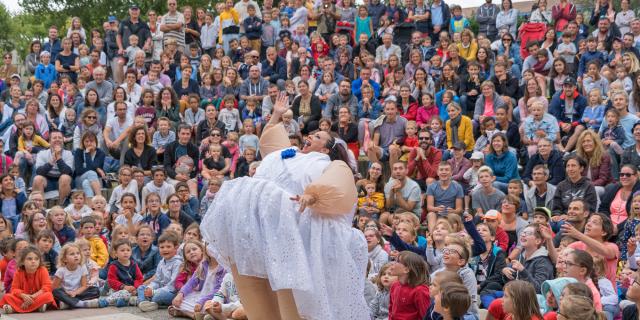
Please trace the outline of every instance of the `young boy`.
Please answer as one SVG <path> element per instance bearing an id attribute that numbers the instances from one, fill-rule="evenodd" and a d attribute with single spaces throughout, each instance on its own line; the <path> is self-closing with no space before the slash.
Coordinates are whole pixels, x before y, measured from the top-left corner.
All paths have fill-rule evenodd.
<path id="1" fill-rule="evenodd" d="M 486 150 L 488 153 L 488 147 L 490 142 L 493 135 L 498 132 L 496 129 L 496 120 L 492 117 L 486 117 L 482 122 L 482 126 L 484 132 L 478 137 L 474 146 L 474 151 L 479 151 L 484 153 Z"/>
<path id="2" fill-rule="evenodd" d="M 248 4 L 247 9 L 248 17 L 244 19 L 243 23 L 245 34 L 249 40 L 252 50 L 256 50 L 258 52 L 262 51 L 261 50 L 262 20 L 256 16 L 256 7 L 252 4 Z"/>
<path id="3" fill-rule="evenodd" d="M 461 33 L 464 29 L 469 28 L 470 24 L 467 18 L 463 16 L 461 6 L 457 5 L 452 5 L 451 9 L 452 15 L 450 22 L 450 33 Z"/>
<path id="4" fill-rule="evenodd" d="M 587 63 L 596 59 L 599 63 L 599 65 L 603 65 L 606 60 L 605 56 L 602 52 L 597 50 L 597 39 L 594 37 L 589 37 L 587 40 L 587 51 L 583 53 L 581 57 L 580 57 L 577 75 L 579 79 L 578 81 L 580 82 L 583 74 L 585 73 Z"/>
<path id="5" fill-rule="evenodd" d="M 491 209 L 487 211 L 484 215 L 483 220 L 485 223 L 496 230 L 496 234 L 495 239 L 497 246 L 506 252 L 508 247 L 509 240 L 508 235 L 504 229 L 500 227 L 501 221 L 501 214 L 496 210 Z"/>
<path id="6" fill-rule="evenodd" d="M 39 64 L 36 68 L 35 73 L 35 79 L 43 81 L 45 89 L 49 89 L 52 83 L 56 80 L 57 76 L 57 72 L 56 72 L 55 67 L 51 62 L 51 54 L 47 51 L 43 51 L 40 55 L 41 62 Z"/>
<path id="7" fill-rule="evenodd" d="M 364 186 L 366 194 L 358 198 L 358 215 L 363 216 L 371 217 L 377 220 L 379 217 L 380 212 L 384 209 L 384 194 L 381 192 L 376 192 L 376 186 L 375 182 L 368 181 Z"/>
<path id="8" fill-rule="evenodd" d="M 126 63 L 127 68 L 129 68 L 133 66 L 135 62 L 135 56 L 138 51 L 142 50 L 138 45 L 139 39 L 137 35 L 133 34 L 129 36 L 129 46 L 125 49 Z M 122 66 L 125 64 L 125 60 L 124 58 L 120 61 Z"/>
<path id="9" fill-rule="evenodd" d="M 96 228 L 95 230 L 96 222 L 92 216 L 88 216 L 81 219 L 80 224 L 80 236 L 87 240 L 91 247 L 91 259 L 97 263 L 102 269 L 106 264 L 109 258 L 109 254 L 107 249 L 103 241 L 100 237 L 96 235 Z"/>
<path id="10" fill-rule="evenodd" d="M 38 235 L 36 241 L 37 248 L 41 252 L 43 260 L 43 264 L 47 269 L 51 277 L 55 275 L 57 269 L 56 264 L 57 266 L 58 253 L 54 250 L 52 250 L 55 240 L 55 236 L 53 232 L 49 230 L 42 230 Z"/>
<path id="11" fill-rule="evenodd" d="M 478 171 L 478 180 L 481 187 L 480 189 L 474 191 L 471 196 L 472 198 L 472 207 L 475 211 L 475 215 L 481 218 L 484 216 L 484 213 L 491 209 L 500 209 L 502 200 L 506 196 L 503 192 L 493 187 L 493 184 L 495 177 L 491 168 L 487 166 L 481 166 Z"/>
<path id="12" fill-rule="evenodd" d="M 224 123 L 226 132 L 238 131 L 242 126 L 242 121 L 238 109 L 234 108 L 235 104 L 235 99 L 234 95 L 229 94 L 224 96 L 223 101 L 223 105 L 220 109 L 218 120 Z"/>
<path id="13" fill-rule="evenodd" d="M 200 53 L 200 49 L 197 43 L 192 43 L 189 47 L 189 53 L 187 56 L 189 60 L 189 62 L 195 72 L 192 73 L 195 75 L 200 65 L 201 54 Z"/>
<path id="14" fill-rule="evenodd" d="M 0 243 L 0 252 L 3 256 L 0 262 L 0 280 L 4 281 L 4 279 L 7 267 L 11 260 L 15 259 L 15 252 L 11 250 L 11 248 L 16 239 L 12 238 L 4 238 Z"/>
<path id="15" fill-rule="evenodd" d="M 207 12 L 205 16 L 205 22 L 201 28 L 201 33 L 202 49 L 204 54 L 208 54 L 212 59 L 214 56 L 215 45 L 217 42 L 217 38 L 218 34 L 217 29 L 213 22 L 214 21 L 214 17 L 212 12 Z"/>
<path id="16" fill-rule="evenodd" d="M 471 303 L 471 297 L 469 294 L 468 290 L 464 285 L 456 283 L 444 283 L 435 298 L 434 311 L 440 314 L 443 320 L 461 320 L 469 308 Z"/>
<path id="17" fill-rule="evenodd" d="M 177 293 L 175 286 L 175 281 L 180 271 L 182 263 L 182 258 L 177 253 L 180 243 L 180 239 L 176 233 L 170 232 L 165 232 L 160 237 L 158 241 L 159 252 L 162 258 L 157 267 L 153 281 L 148 285 L 141 285 L 137 290 L 137 294 L 139 302 L 138 305 L 141 311 L 146 312 L 157 310 L 159 305 L 170 306 Z"/>
<path id="18" fill-rule="evenodd" d="M 272 17 L 270 13 L 263 13 L 263 22 L 261 36 L 260 41 L 261 39 L 261 57 L 266 53 L 266 48 L 275 46 L 277 42 L 278 38 L 277 32 L 276 28 L 272 22 Z"/>
<path id="19" fill-rule="evenodd" d="M 556 49 L 554 53 L 554 57 L 563 57 L 566 63 L 567 70 L 570 74 L 574 71 L 575 59 L 577 53 L 577 49 L 574 43 L 571 38 L 573 36 L 569 33 L 564 32 L 562 36 L 562 43 L 558 44 Z"/>
<path id="20" fill-rule="evenodd" d="M 166 181 L 166 173 L 163 167 L 160 166 L 152 168 L 152 180 L 146 184 L 142 190 L 142 199 L 146 199 L 147 195 L 151 193 L 157 193 L 161 199 L 161 203 L 165 203 L 167 198 L 171 195 L 175 193 L 175 189 L 173 185 L 167 182 Z"/>
<path id="21" fill-rule="evenodd" d="M 164 151 L 167 145 L 176 140 L 176 135 L 174 131 L 170 130 L 171 126 L 170 118 L 164 117 L 160 117 L 158 120 L 158 129 L 153 135 L 152 142 L 152 146 L 156 151 L 159 163 L 162 163 L 162 159 L 164 158 Z"/>

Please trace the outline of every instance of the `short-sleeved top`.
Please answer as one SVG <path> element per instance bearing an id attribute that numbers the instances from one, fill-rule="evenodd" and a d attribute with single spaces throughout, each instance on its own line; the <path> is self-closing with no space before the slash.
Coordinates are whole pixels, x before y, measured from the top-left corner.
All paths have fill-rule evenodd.
<path id="1" fill-rule="evenodd" d="M 407 201 L 414 201 L 415 205 L 412 212 L 419 216 L 421 215 L 421 191 L 419 185 L 412 179 L 407 177 L 404 184 L 403 188 L 401 190 L 402 197 Z M 396 179 L 391 178 L 384 186 L 385 197 L 390 198 L 391 196 L 391 189 L 395 183 Z M 395 206 L 392 208 L 388 208 L 389 210 L 398 208 Z"/>
<path id="2" fill-rule="evenodd" d="M 492 209 L 499 210 L 501 209 L 501 201 L 504 199 L 505 195 L 503 192 L 497 189 L 494 189 L 494 192 L 490 194 L 486 194 L 482 188 L 480 188 L 472 193 L 472 208 L 476 209 L 481 208 L 485 212 Z"/>
<path id="3" fill-rule="evenodd" d="M 170 38 L 176 39 L 178 47 L 182 47 L 185 43 L 185 39 L 184 24 L 185 20 L 183 14 L 179 12 L 174 12 L 176 13 L 172 15 L 169 13 L 162 17 L 162 24 L 171 24 L 182 23 L 183 27 L 179 30 L 173 30 L 163 33 L 163 42 Z"/>
<path id="4" fill-rule="evenodd" d="M 618 246 L 614 243 L 610 242 L 606 242 L 602 244 L 607 248 L 607 251 L 615 253 L 615 258 L 611 259 L 605 259 L 605 277 L 611 281 L 612 283 L 616 283 L 616 277 L 617 265 L 620 258 L 620 252 Z M 569 248 L 587 251 L 587 246 L 582 240 L 569 244 Z M 597 254 L 595 253 L 589 252 L 593 255 Z"/>
<path id="5" fill-rule="evenodd" d="M 397 116 L 396 121 L 392 123 L 384 121 L 378 128 L 374 129 L 380 133 L 380 138 L 379 147 L 386 148 L 393 143 L 394 140 L 400 139 L 404 137 L 405 133 L 405 128 L 408 121 L 403 117 Z"/>
<path id="6" fill-rule="evenodd" d="M 440 181 L 431 184 L 427 188 L 427 192 L 426 194 L 434 197 L 434 206 L 442 206 L 450 208 L 455 208 L 456 200 L 460 198 L 464 198 L 464 194 L 463 189 L 460 184 L 455 181 L 451 181 L 449 185 L 446 189 L 443 189 Z"/>
<path id="7" fill-rule="evenodd" d="M 61 278 L 61 287 L 67 292 L 75 290 L 79 288 L 81 284 L 82 277 L 87 277 L 89 273 L 88 272 L 87 268 L 82 266 L 78 266 L 74 271 L 70 271 L 65 267 L 61 267 L 56 270 L 55 277 Z"/>
<path id="8" fill-rule="evenodd" d="M 112 128 L 110 140 L 111 139 L 116 140 L 127 128 L 133 125 L 133 119 L 130 118 L 132 117 L 127 117 L 124 123 L 124 124 L 121 125 L 117 117 L 113 117 L 115 118 L 108 119 L 106 126 Z"/>

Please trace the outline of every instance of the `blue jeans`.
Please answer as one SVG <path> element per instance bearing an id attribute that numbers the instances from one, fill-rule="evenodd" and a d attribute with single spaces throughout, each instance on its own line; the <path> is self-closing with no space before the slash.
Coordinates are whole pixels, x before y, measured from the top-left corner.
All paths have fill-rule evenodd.
<path id="1" fill-rule="evenodd" d="M 175 297 L 177 293 L 172 290 L 168 290 L 164 288 L 156 289 L 154 290 L 152 298 L 145 297 L 144 292 L 148 286 L 142 285 L 137 289 L 138 303 L 145 301 L 151 301 L 156 303 L 159 305 L 168 306 L 172 304 L 172 301 Z"/>
<path id="2" fill-rule="evenodd" d="M 20 221 L 20 215 L 15 215 L 15 216 L 7 218 L 6 219 L 10 221 L 12 225 L 12 232 L 15 233 L 18 225 Z"/>
<path id="3" fill-rule="evenodd" d="M 95 181 L 99 181 L 99 179 L 98 174 L 94 171 L 87 171 L 80 176 L 75 178 L 75 182 L 76 186 L 81 187 L 87 197 L 91 197 L 95 196 L 94 192 L 91 186 L 91 182 Z"/>
<path id="4" fill-rule="evenodd" d="M 493 186 L 501 191 L 506 194 L 507 194 L 508 190 L 508 183 L 506 183 L 498 181 L 494 181 L 493 184 Z"/>

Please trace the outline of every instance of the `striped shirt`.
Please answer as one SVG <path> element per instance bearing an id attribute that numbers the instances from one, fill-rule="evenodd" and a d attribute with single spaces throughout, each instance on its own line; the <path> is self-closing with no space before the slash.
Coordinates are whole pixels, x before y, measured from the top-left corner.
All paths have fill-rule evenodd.
<path id="1" fill-rule="evenodd" d="M 175 12 L 174 14 L 167 13 L 162 19 L 162 24 L 164 25 L 171 24 L 182 23 L 182 28 L 179 30 L 173 30 L 164 32 L 163 37 L 163 42 L 170 38 L 176 39 L 178 48 L 184 47 L 185 43 L 185 35 L 184 28 L 185 20 L 183 14 L 179 12 Z"/>

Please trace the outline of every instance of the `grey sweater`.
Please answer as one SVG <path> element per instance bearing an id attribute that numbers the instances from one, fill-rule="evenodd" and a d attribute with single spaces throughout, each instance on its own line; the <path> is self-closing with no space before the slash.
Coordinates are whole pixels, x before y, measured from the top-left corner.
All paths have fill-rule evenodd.
<path id="1" fill-rule="evenodd" d="M 157 267 L 154 280 L 150 283 L 149 287 L 155 290 L 161 289 L 166 290 L 173 292 L 176 292 L 175 285 L 175 281 L 180 271 L 181 266 L 183 261 L 179 255 L 176 255 L 168 260 L 163 258 L 159 263 Z"/>

